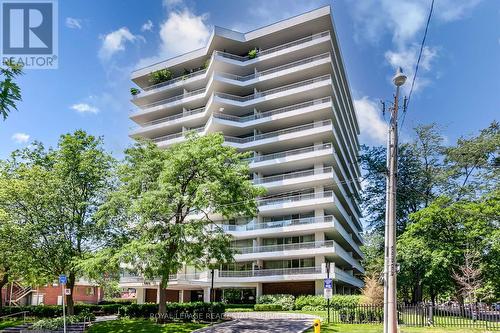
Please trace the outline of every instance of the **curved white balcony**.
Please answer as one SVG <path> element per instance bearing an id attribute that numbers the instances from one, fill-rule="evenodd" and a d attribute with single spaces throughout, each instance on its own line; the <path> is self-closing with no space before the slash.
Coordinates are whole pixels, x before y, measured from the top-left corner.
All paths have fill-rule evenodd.
<path id="1" fill-rule="evenodd" d="M 325 276 L 321 266 L 317 266 L 315 267 L 285 268 L 277 269 L 265 269 L 241 271 L 219 271 L 215 280 L 222 283 L 225 282 L 263 282 L 286 281 L 310 280 L 323 279 Z"/>
<path id="2" fill-rule="evenodd" d="M 211 111 L 205 107 L 203 107 L 192 110 L 142 123 L 140 128 L 137 124 L 130 134 L 131 136 L 142 135 L 151 135 L 164 131 L 169 128 L 179 128 L 183 126 L 192 127 L 197 124 L 210 123 L 214 124 L 214 131 L 235 130 L 239 128 L 250 128 L 256 126 L 267 127 L 271 126 L 273 121 L 278 120 L 283 120 L 287 122 L 295 122 L 308 119 L 312 113 L 318 117 L 322 116 L 325 118 L 331 115 L 332 102 L 330 96 L 325 98 L 317 99 L 288 106 L 270 110 L 249 116 L 237 116 Z M 217 119 L 214 122 L 212 118 Z"/>
<path id="3" fill-rule="evenodd" d="M 259 208 L 259 213 L 264 216 L 268 216 L 284 214 L 300 213 L 306 209 L 310 210 L 313 209 L 326 209 L 331 207 L 334 202 L 333 191 L 324 191 L 326 192 L 311 193 L 269 198 L 260 199 L 258 202 Z"/>
<path id="4" fill-rule="evenodd" d="M 324 241 L 318 241 L 298 243 L 271 245 L 249 247 L 233 248 L 236 252 L 235 259 L 238 261 L 246 261 L 258 259 L 289 258 L 298 258 L 310 255 L 312 249 L 316 255 L 323 255 L 333 257 L 333 260 L 342 264 L 343 265 L 347 265 L 363 274 L 364 270 L 358 261 L 355 259 L 337 243 L 332 240 L 326 240 Z"/>
<path id="5" fill-rule="evenodd" d="M 258 155 L 248 159 L 250 169 L 253 171 L 269 172 L 276 169 L 276 166 L 279 165 L 279 170 L 286 171 L 296 170 L 310 165 L 310 160 L 313 160 L 317 163 L 332 163 L 334 151 L 331 143 L 325 143 L 316 145 L 274 153 L 262 155 Z"/>
<path id="6" fill-rule="evenodd" d="M 356 253 L 358 257 L 363 258 L 364 256 L 357 243 L 353 240 L 353 235 L 346 230 L 333 216 L 323 216 L 321 217 L 314 217 L 265 222 L 257 223 L 253 220 L 244 225 L 233 225 L 221 224 L 220 227 L 225 231 L 232 235 L 236 239 L 245 239 L 257 237 L 265 237 L 292 234 L 301 234 L 309 232 L 322 231 L 331 235 L 341 244 L 351 249 Z"/>
<path id="7" fill-rule="evenodd" d="M 304 97 L 321 98 L 327 95 L 331 94 L 332 86 L 331 76 L 328 74 L 266 90 L 253 94 L 245 96 L 240 96 L 217 92 L 212 92 L 212 88 L 203 88 L 199 89 L 141 106 L 141 108 L 132 109 L 131 119 L 141 122 L 153 121 L 156 119 L 148 119 L 158 114 L 164 113 L 166 109 L 174 107 L 195 107 L 208 97 L 205 108 L 210 111 L 213 103 L 215 110 L 225 104 L 233 105 L 235 107 L 249 107 L 253 105 L 264 104 L 269 101 L 288 96 L 288 100 L 293 104 L 304 100 Z"/>
<path id="8" fill-rule="evenodd" d="M 319 169 L 313 169 L 270 176 L 254 179 L 253 184 L 260 185 L 266 188 L 269 194 L 274 193 L 277 191 L 289 191 L 304 188 L 304 186 L 311 187 L 328 184 L 332 184 L 334 179 L 333 169 L 331 166 Z"/>
<path id="9" fill-rule="evenodd" d="M 335 279 L 357 287 L 360 288 L 364 287 L 364 282 L 360 279 L 344 271 L 337 267 L 335 267 L 333 271 L 334 277 Z"/>
<path id="10" fill-rule="evenodd" d="M 195 81 L 206 79 L 207 75 L 215 70 L 216 65 L 216 61 L 227 62 L 240 67 L 253 66 L 257 63 L 281 56 L 299 50 L 309 48 L 313 46 L 330 40 L 330 32 L 326 31 L 303 38 L 267 49 L 260 51 L 256 57 L 251 59 L 247 56 L 240 56 L 220 51 L 214 51 L 211 55 L 208 68 L 180 76 L 164 82 L 144 87 L 140 93 L 132 97 L 135 100 L 142 99 L 169 89 L 174 88 L 181 87 Z"/>

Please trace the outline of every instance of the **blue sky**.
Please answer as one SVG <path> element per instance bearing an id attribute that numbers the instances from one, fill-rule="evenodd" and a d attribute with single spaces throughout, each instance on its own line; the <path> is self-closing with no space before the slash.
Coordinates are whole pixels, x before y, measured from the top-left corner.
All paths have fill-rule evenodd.
<path id="1" fill-rule="evenodd" d="M 391 99 L 393 89 L 390 80 L 396 66 L 402 66 L 411 77 L 431 0 L 360 0 L 312 1 L 270 0 L 206 1 L 172 0 L 144 1 L 116 0 L 112 1 L 68 0 L 59 1 L 59 70 L 27 70 L 19 81 L 24 99 L 4 123 L 0 121 L 0 158 L 5 158 L 12 150 L 28 145 L 31 140 L 39 140 L 48 145 L 55 145 L 60 134 L 82 128 L 93 134 L 104 136 L 106 146 L 118 158 L 131 142 L 127 135 L 131 123 L 127 117 L 132 105 L 129 101 L 130 71 L 142 64 L 166 58 L 203 46 L 214 25 L 230 28 L 244 32 L 327 4 L 331 5 L 346 67 L 362 131 L 362 143 L 383 145 L 386 125 L 377 101 Z M 402 132 L 407 138 L 416 124 L 434 122 L 440 123 L 450 144 L 460 136 L 475 133 L 495 119 L 500 121 L 500 0 L 437 0 L 414 93 Z"/>

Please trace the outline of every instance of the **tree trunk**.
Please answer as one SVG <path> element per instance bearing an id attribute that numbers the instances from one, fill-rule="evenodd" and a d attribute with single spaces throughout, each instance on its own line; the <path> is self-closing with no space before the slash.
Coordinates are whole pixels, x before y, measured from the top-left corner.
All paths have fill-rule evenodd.
<path id="1" fill-rule="evenodd" d="M 75 273 L 74 272 L 70 272 L 66 286 L 67 289 L 70 289 L 70 295 L 62 296 L 65 297 L 67 308 L 67 314 L 70 315 L 74 315 L 74 306 L 73 293 L 75 285 L 76 279 Z"/>
<path id="2" fill-rule="evenodd" d="M 3 295 L 3 288 L 8 282 L 8 273 L 5 272 L 0 282 L 0 314 L 4 313 L 3 312 L 3 302 L 4 304 Z"/>
<path id="3" fill-rule="evenodd" d="M 167 322 L 166 311 L 166 304 L 167 298 L 166 285 L 168 284 L 168 280 L 166 280 L 162 278 L 159 288 L 159 296 L 158 317 L 158 321 L 162 323 Z"/>

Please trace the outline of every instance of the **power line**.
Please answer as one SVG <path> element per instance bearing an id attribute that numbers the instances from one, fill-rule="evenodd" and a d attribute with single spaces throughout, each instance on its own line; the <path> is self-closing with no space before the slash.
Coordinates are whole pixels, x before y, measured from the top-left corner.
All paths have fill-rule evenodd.
<path id="1" fill-rule="evenodd" d="M 407 99 L 402 118 L 401 127 L 402 128 L 403 127 L 406 114 L 411 98 L 414 87 L 415 82 L 419 67 L 423 51 L 423 47 L 424 48 L 429 26 L 433 11 L 434 4 L 434 0 L 432 0 L 427 20 L 423 38 L 421 44 L 419 54 L 417 61 L 413 78 L 409 94 Z"/>

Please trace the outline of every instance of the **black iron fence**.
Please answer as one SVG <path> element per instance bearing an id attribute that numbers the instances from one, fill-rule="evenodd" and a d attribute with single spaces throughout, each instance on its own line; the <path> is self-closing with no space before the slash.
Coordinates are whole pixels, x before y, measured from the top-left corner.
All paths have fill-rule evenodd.
<path id="1" fill-rule="evenodd" d="M 398 321 L 399 325 L 415 327 L 436 326 L 466 328 L 478 328 L 492 330 L 500 330 L 500 309 L 484 305 L 462 306 L 455 304 L 450 304 L 430 305 L 425 304 L 421 305 L 398 305 Z M 341 307 L 337 306 L 330 308 L 330 321 L 334 323 L 351 324 L 383 324 L 384 311 L 382 305 L 359 305 L 357 306 L 345 306 Z"/>

